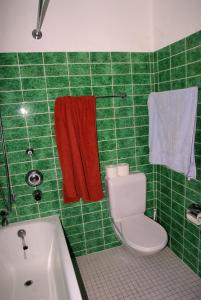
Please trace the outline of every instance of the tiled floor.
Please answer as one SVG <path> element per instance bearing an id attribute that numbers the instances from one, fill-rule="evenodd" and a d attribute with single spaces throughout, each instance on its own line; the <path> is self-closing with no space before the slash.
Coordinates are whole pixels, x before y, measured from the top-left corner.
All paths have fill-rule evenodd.
<path id="1" fill-rule="evenodd" d="M 167 248 L 155 256 L 145 257 L 141 257 L 131 254 L 122 246 L 100 252 L 78 257 L 77 261 L 89 300 L 141 300 L 197 300 L 201 299 L 201 279 L 195 274 L 185 265 Z"/>

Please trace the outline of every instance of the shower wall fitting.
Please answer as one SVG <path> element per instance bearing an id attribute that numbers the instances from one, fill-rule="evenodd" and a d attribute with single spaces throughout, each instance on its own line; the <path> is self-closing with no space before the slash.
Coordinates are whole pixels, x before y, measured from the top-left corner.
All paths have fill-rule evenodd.
<path id="1" fill-rule="evenodd" d="M 196 85 L 201 87 L 201 33 L 199 32 L 154 53 L 68 53 L 62 52 L 48 53 L 0 53 L 0 103 L 5 133 L 6 144 L 13 191 L 16 195 L 16 203 L 8 221 L 12 222 L 40 217 L 58 213 L 61 217 L 65 231 L 75 256 L 98 251 L 119 245 L 112 228 L 109 214 L 107 197 L 98 203 L 85 203 L 81 201 L 77 203 L 64 205 L 62 197 L 62 181 L 54 135 L 54 120 L 53 115 L 54 101 L 57 96 L 68 95 L 108 95 L 126 92 L 127 99 L 97 99 L 97 126 L 100 162 L 102 181 L 104 188 L 105 165 L 122 162 L 129 163 L 131 172 L 138 170 L 145 173 L 148 179 L 147 188 L 147 215 L 153 216 L 153 201 L 156 200 L 159 222 L 165 227 L 169 234 L 169 246 L 200 276 L 201 267 L 200 229 L 185 220 L 185 211 L 190 202 L 197 201 L 201 188 L 201 169 L 199 136 L 201 128 L 200 94 L 199 93 L 198 118 L 196 136 L 196 157 L 198 172 L 198 180 L 188 182 L 183 175 L 171 171 L 164 167 L 158 167 L 150 165 L 148 159 L 148 121 L 147 98 L 151 91 L 160 91 L 186 87 Z M 32 196 L 33 188 L 26 185 L 24 179 L 28 170 L 41 170 L 44 176 L 44 180 L 40 187 L 43 194 L 41 202 L 34 203 Z M 34 148 L 33 156 L 26 155 L 26 148 Z M 0 177 L 1 185 L 4 176 L 1 172 Z M 0 200 L 0 209 L 4 202 Z"/>

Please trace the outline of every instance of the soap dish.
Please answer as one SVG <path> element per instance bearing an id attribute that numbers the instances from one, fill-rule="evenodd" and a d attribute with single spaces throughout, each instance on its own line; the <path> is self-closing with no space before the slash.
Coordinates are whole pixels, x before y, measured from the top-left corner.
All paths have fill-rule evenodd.
<path id="1" fill-rule="evenodd" d="M 189 221 L 197 225 L 201 225 L 201 220 L 200 216 L 199 218 L 189 212 L 187 212 L 186 216 Z"/>

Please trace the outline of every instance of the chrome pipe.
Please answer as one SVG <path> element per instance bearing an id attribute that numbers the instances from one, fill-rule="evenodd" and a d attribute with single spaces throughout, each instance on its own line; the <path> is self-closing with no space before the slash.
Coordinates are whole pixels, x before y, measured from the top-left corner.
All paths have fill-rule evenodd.
<path id="1" fill-rule="evenodd" d="M 33 30 L 32 33 L 33 38 L 37 39 L 41 39 L 42 38 L 42 34 L 41 29 L 44 19 L 49 3 L 49 0 L 39 0 L 38 7 L 37 20 L 36 29 Z"/>

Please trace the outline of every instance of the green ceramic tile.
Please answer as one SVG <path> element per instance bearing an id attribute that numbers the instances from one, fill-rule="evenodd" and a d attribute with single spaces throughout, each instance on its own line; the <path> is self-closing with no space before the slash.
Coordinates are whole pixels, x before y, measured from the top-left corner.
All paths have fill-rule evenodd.
<path id="1" fill-rule="evenodd" d="M 94 87 L 94 86 L 92 87 L 93 95 L 94 95 L 98 97 L 100 96 L 111 95 L 113 94 L 113 91 L 112 86 L 98 86 Z M 105 99 L 97 99 L 96 105 L 98 106 L 96 107 L 101 106 L 107 106 L 109 105 L 107 104 L 112 102 L 112 98 L 107 98 Z M 111 106 L 110 104 L 109 106 Z M 107 101 L 104 101 L 105 100 Z"/>
<path id="2" fill-rule="evenodd" d="M 50 100 L 54 100 L 58 97 L 60 97 L 70 95 L 69 88 L 67 87 L 63 87 L 65 88 L 57 88 L 53 89 L 51 88 L 47 89 L 48 99 Z"/>
<path id="3" fill-rule="evenodd" d="M 110 75 L 100 76 L 102 75 L 95 75 L 93 76 L 92 77 L 92 85 L 95 86 L 101 86 L 108 85 L 112 85 L 112 76 Z"/>
<path id="4" fill-rule="evenodd" d="M 96 106 L 97 110 L 100 108 L 111 108 L 113 105 L 113 98 L 103 99 L 105 98 L 97 98 L 100 96 L 97 96 L 96 101 Z M 106 95 L 112 94 L 112 92 L 108 93 L 104 93 L 103 96 Z M 95 91 L 93 94 L 95 95 Z M 93 89 L 94 91 L 94 88 Z"/>
<path id="5" fill-rule="evenodd" d="M 38 66 L 39 65 L 35 66 L 22 66 L 20 67 L 20 71 L 21 77 L 37 77 L 44 76 L 44 70 L 43 66 Z"/>
<path id="6" fill-rule="evenodd" d="M 29 52 L 31 53 L 20 53 L 18 54 L 19 60 L 19 64 L 43 64 L 42 53 L 33 53 Z"/>
<path id="7" fill-rule="evenodd" d="M 41 212 L 55 211 L 55 214 L 59 209 L 59 202 L 57 201 L 53 201 L 49 202 L 40 202 L 39 204 L 39 208 Z"/>
<path id="8" fill-rule="evenodd" d="M 103 237 L 103 230 L 101 229 L 97 229 L 92 231 L 86 232 L 85 231 L 85 236 L 86 240 L 90 240 L 99 238 L 102 239 Z"/>
<path id="9" fill-rule="evenodd" d="M 48 125 L 43 125 L 39 126 L 34 126 L 28 127 L 29 135 L 33 138 L 37 137 L 41 137 L 42 138 L 44 136 L 50 136 L 51 132 L 50 130 L 50 126 Z"/>
<path id="10" fill-rule="evenodd" d="M 172 82 L 172 89 L 179 89 L 186 88 L 186 79 L 184 79 L 178 80 L 178 79 Z"/>
<path id="11" fill-rule="evenodd" d="M 194 48 L 189 50 L 188 52 L 187 50 L 187 62 L 190 63 L 201 60 L 201 46 Z"/>
<path id="12" fill-rule="evenodd" d="M 115 108 L 115 116 L 116 118 L 123 117 L 128 117 L 133 115 L 133 112 L 132 107 L 123 107 L 121 108 Z"/>
<path id="13" fill-rule="evenodd" d="M 20 80 L 18 79 L 0 79 L 0 91 L 8 91 L 17 90 L 21 90 Z"/>
<path id="14" fill-rule="evenodd" d="M 164 59 L 170 56 L 170 46 L 167 46 L 161 49 L 157 52 L 158 54 L 158 59 L 159 61 Z"/>
<path id="15" fill-rule="evenodd" d="M 1 113 L 4 117 L 6 116 L 19 115 L 17 114 L 21 115 L 20 111 L 21 105 L 19 104 L 11 104 L 7 105 L 3 105 L 1 108 Z"/>
<path id="16" fill-rule="evenodd" d="M 197 75 L 201 75 L 200 69 L 201 65 L 201 61 L 197 62 L 189 64 L 188 63 L 187 70 L 187 75 L 188 77 Z"/>
<path id="17" fill-rule="evenodd" d="M 136 64 L 132 64 L 132 69 L 133 73 L 150 73 L 150 67 L 149 63 L 134 63 Z"/>
<path id="18" fill-rule="evenodd" d="M 25 127 L 23 128 L 18 128 L 17 130 L 15 129 L 7 129 L 5 133 L 4 133 L 6 140 L 21 139 L 26 138 L 27 136 L 27 132 Z"/>
<path id="19" fill-rule="evenodd" d="M 197 77 L 187 78 L 187 87 L 198 86 L 199 88 L 201 80 L 201 76 L 195 76 Z"/>
<path id="20" fill-rule="evenodd" d="M 33 205 L 19 207 L 18 210 L 18 214 L 22 216 L 27 215 L 32 215 L 37 214 L 38 216 L 38 208 L 37 204 L 31 204 Z"/>
<path id="21" fill-rule="evenodd" d="M 169 82 L 165 83 L 167 82 L 163 83 L 160 83 L 159 86 L 158 91 L 167 91 L 171 89 L 171 83 Z M 178 75 L 176 72 L 175 76 L 176 78 L 174 79 L 177 79 Z"/>
<path id="22" fill-rule="evenodd" d="M 133 128 L 126 128 L 124 129 L 118 129 L 116 130 L 116 134 L 117 138 L 124 138 L 133 137 L 134 135 Z"/>
<path id="23" fill-rule="evenodd" d="M 112 52 L 111 55 L 112 62 L 130 62 L 130 54 L 125 52 L 126 53 L 120 52 Z"/>
<path id="24" fill-rule="evenodd" d="M 22 92 L 20 91 L 9 91 L 11 92 L 7 91 L 9 92 L 4 93 L 6 92 L 0 92 L 0 104 L 17 103 L 21 102 L 22 100 Z"/>
<path id="25" fill-rule="evenodd" d="M 28 126 L 45 125 L 49 125 L 49 114 L 47 113 L 43 113 L 45 114 L 33 114 L 28 116 L 27 120 L 27 124 Z"/>
<path id="26" fill-rule="evenodd" d="M 176 240 L 172 237 L 171 238 L 171 248 L 177 255 L 178 256 L 181 258 L 182 258 L 183 250 L 183 245 L 181 244 Z"/>
<path id="27" fill-rule="evenodd" d="M 133 79 L 133 83 L 136 84 L 150 84 L 150 74 L 133 74 L 132 77 Z"/>
<path id="28" fill-rule="evenodd" d="M 107 151 L 99 152 L 99 159 L 102 161 L 106 161 L 115 160 L 116 158 L 116 150 L 109 150 L 111 151 Z"/>
<path id="29" fill-rule="evenodd" d="M 86 246 L 88 249 L 91 248 L 95 248 L 100 246 L 104 244 L 104 241 L 102 237 L 101 238 L 97 238 L 89 240 L 86 241 Z"/>
<path id="30" fill-rule="evenodd" d="M 112 64 L 112 73 L 115 74 L 130 74 L 131 71 L 130 64 L 121 64 L 116 63 Z"/>
<path id="31" fill-rule="evenodd" d="M 42 172 L 42 170 L 53 169 L 54 167 L 54 162 L 53 158 L 51 159 L 46 159 L 42 160 L 42 159 L 37 161 L 33 161 L 33 168 L 37 170 L 41 170 Z"/>
<path id="32" fill-rule="evenodd" d="M 94 52 L 90 53 L 90 61 L 93 63 L 110 63 L 111 61 L 111 57 L 109 51 L 108 53 L 106 52 Z"/>
<path id="33" fill-rule="evenodd" d="M 61 76 L 57 77 L 48 77 L 46 78 L 47 88 L 67 88 L 69 85 L 68 77 L 66 76 Z"/>
<path id="34" fill-rule="evenodd" d="M 171 61 L 170 58 L 167 58 L 162 60 L 161 61 L 159 65 L 158 64 L 159 68 L 158 66 L 159 71 L 163 71 L 169 69 L 170 69 L 170 65 Z"/>
<path id="35" fill-rule="evenodd" d="M 102 120 L 98 120 L 96 121 L 97 127 L 97 129 L 101 131 L 104 129 L 106 130 L 107 129 L 114 129 L 115 125 L 114 119 L 100 119 Z M 104 117 L 104 112 L 103 115 Z"/>
<path id="36" fill-rule="evenodd" d="M 116 125 L 116 128 L 133 127 L 134 124 L 133 119 L 132 117 L 129 117 L 128 118 L 126 114 L 128 114 L 128 117 L 131 114 L 132 115 L 130 112 L 130 110 L 126 111 L 128 110 L 124 110 L 123 114 L 121 113 L 123 112 L 119 111 L 118 112 L 120 117 L 122 117 L 124 113 L 126 117 L 125 117 L 118 119 L 115 121 Z M 118 114 L 116 114 L 116 109 L 115 111 L 115 115 L 117 116 Z"/>
<path id="37" fill-rule="evenodd" d="M 92 75 L 105 74 L 111 74 L 111 65 L 109 64 L 100 63 L 98 64 L 92 64 L 91 67 L 91 71 Z"/>
<path id="38" fill-rule="evenodd" d="M 56 65 L 45 65 L 45 72 L 46 76 L 63 76 L 61 75 L 65 76 L 69 73 L 68 72 L 66 64 L 60 64 Z"/>
<path id="39" fill-rule="evenodd" d="M 25 119 L 23 117 L 19 116 L 15 116 L 11 117 L 7 117 L 3 118 L 3 122 L 4 130 L 7 128 L 18 127 L 24 127 L 26 126 Z"/>
<path id="40" fill-rule="evenodd" d="M 23 90 L 36 89 L 44 89 L 46 88 L 45 79 L 41 77 L 42 78 L 22 78 L 22 86 Z"/>
<path id="41" fill-rule="evenodd" d="M 197 237 L 192 233 L 187 230 L 185 230 L 184 234 L 184 238 L 189 242 L 193 244 L 195 248 L 196 247 L 197 248 L 199 244 L 199 237 Z"/>
<path id="42" fill-rule="evenodd" d="M 159 78 L 160 82 L 167 81 L 171 80 L 170 79 L 170 74 L 171 76 L 170 71 L 171 70 L 167 70 L 159 72 Z"/>
<path id="43" fill-rule="evenodd" d="M 135 153 L 135 149 L 133 148 L 128 148 L 126 149 L 121 149 L 117 151 L 118 157 L 118 159 L 122 159 L 124 158 L 126 159 L 128 157 L 133 157 Z"/>
<path id="44" fill-rule="evenodd" d="M 17 65 L 18 63 L 17 54 L 15 53 L 0 53 L 0 65 Z"/>
<path id="45" fill-rule="evenodd" d="M 33 90 L 23 91 L 23 97 L 25 102 L 30 101 L 45 101 L 47 98 L 46 90 L 42 89 L 43 90 Z"/>
<path id="46" fill-rule="evenodd" d="M 120 150 L 120 148 L 125 148 L 125 149 L 129 147 L 134 147 L 135 145 L 135 141 L 133 137 L 131 137 L 129 138 L 121 139 L 117 141 L 117 146 Z"/>
<path id="47" fill-rule="evenodd" d="M 71 53 L 67 53 L 68 61 L 70 63 L 88 63 L 89 61 L 89 53 L 83 52 L 69 52 Z"/>
<path id="48" fill-rule="evenodd" d="M 196 247 L 191 243 L 186 240 L 184 240 L 184 246 L 185 250 L 186 250 L 193 255 L 193 256 L 198 257 L 199 253 L 198 252 L 198 248 Z"/>
<path id="49" fill-rule="evenodd" d="M 131 61 L 135 63 L 149 62 L 150 60 L 150 53 L 144 53 L 138 52 L 140 53 L 135 52 L 137 53 L 131 53 Z"/>
<path id="50" fill-rule="evenodd" d="M 131 84 L 132 80 L 130 75 L 123 74 L 121 75 L 113 75 L 113 84 L 116 85 L 127 84 Z"/>
<path id="51" fill-rule="evenodd" d="M 76 84 L 78 84 L 78 82 L 82 83 L 82 79 L 80 82 L 80 79 L 77 81 L 73 81 L 73 85 L 74 83 L 75 82 L 75 86 L 72 88 L 70 88 L 71 94 L 71 96 L 86 96 L 94 94 L 92 92 L 92 88 L 90 87 L 76 87 Z M 86 83 L 85 79 L 84 78 L 83 81 L 85 85 Z M 87 76 L 87 81 L 88 79 L 90 80 L 89 76 L 88 78 Z"/>
<path id="52" fill-rule="evenodd" d="M 201 44 L 201 31 L 199 31 L 187 37 L 186 40 L 187 49 L 189 49 L 197 46 Z"/>
<path id="53" fill-rule="evenodd" d="M 66 63 L 66 53 L 64 52 L 47 52 L 43 54 L 44 58 L 44 63 L 47 64 L 53 64 L 62 63 Z"/>
<path id="54" fill-rule="evenodd" d="M 85 234 L 79 233 L 76 235 L 71 235 L 73 236 L 68 235 L 68 238 L 69 242 L 73 244 L 74 243 L 75 243 L 79 242 L 84 241 L 85 236 L 83 235 Z"/>
<path id="55" fill-rule="evenodd" d="M 115 86 L 113 86 L 113 91 L 115 95 L 120 95 L 124 94 L 125 96 L 125 98 L 120 97 L 116 97 L 115 102 L 115 104 L 119 106 L 122 105 L 127 105 L 127 103 L 132 103 L 132 83 L 124 85 L 126 84 L 124 84 Z"/>
<path id="56" fill-rule="evenodd" d="M 137 85 L 137 84 L 133 86 L 134 94 L 137 95 L 143 94 L 141 95 L 149 94 L 152 90 L 151 85 L 145 85 L 141 84 Z"/>
<path id="57" fill-rule="evenodd" d="M 171 76 L 172 80 L 181 79 L 179 78 L 184 78 L 185 76 L 185 66 L 180 66 L 182 67 L 178 67 L 171 70 Z"/>
<path id="58" fill-rule="evenodd" d="M 96 114 L 97 120 L 106 118 L 110 118 L 114 117 L 114 113 L 113 109 L 109 108 L 107 109 L 101 109 L 97 110 Z"/>
<path id="59" fill-rule="evenodd" d="M 191 268 L 192 268 L 195 273 L 197 271 L 198 259 L 195 257 L 190 253 L 184 249 L 183 259 L 186 264 Z"/>
<path id="60" fill-rule="evenodd" d="M 76 87 L 76 89 L 79 87 L 87 86 L 91 86 L 91 80 L 90 76 L 69 76 L 70 86 L 72 87 Z"/>
<path id="61" fill-rule="evenodd" d="M 82 224 L 82 216 L 71 216 L 71 217 L 63 219 L 63 223 L 64 227 L 68 226 L 79 225 L 77 224 Z"/>
<path id="62" fill-rule="evenodd" d="M 148 115 L 148 107 L 146 106 L 142 106 L 144 105 L 138 106 L 136 104 L 135 109 L 135 115 L 137 116 L 144 115 Z"/>
<path id="63" fill-rule="evenodd" d="M 1 67 L 0 68 L 0 77 L 1 79 L 6 78 L 14 78 L 19 77 L 19 68 L 15 66 L 3 66 Z"/>
<path id="64" fill-rule="evenodd" d="M 101 212 L 99 211 L 95 212 L 91 212 L 93 213 L 83 215 L 83 217 L 84 223 L 91 222 L 96 220 L 100 220 L 102 218 L 101 216 Z"/>
<path id="65" fill-rule="evenodd" d="M 89 75 L 90 73 L 90 65 L 88 64 L 69 64 L 69 68 L 68 66 L 69 71 L 69 75 Z"/>
<path id="66" fill-rule="evenodd" d="M 175 43 L 170 45 L 171 49 L 171 55 L 174 55 L 181 52 L 185 51 L 185 39 L 183 39 Z"/>

